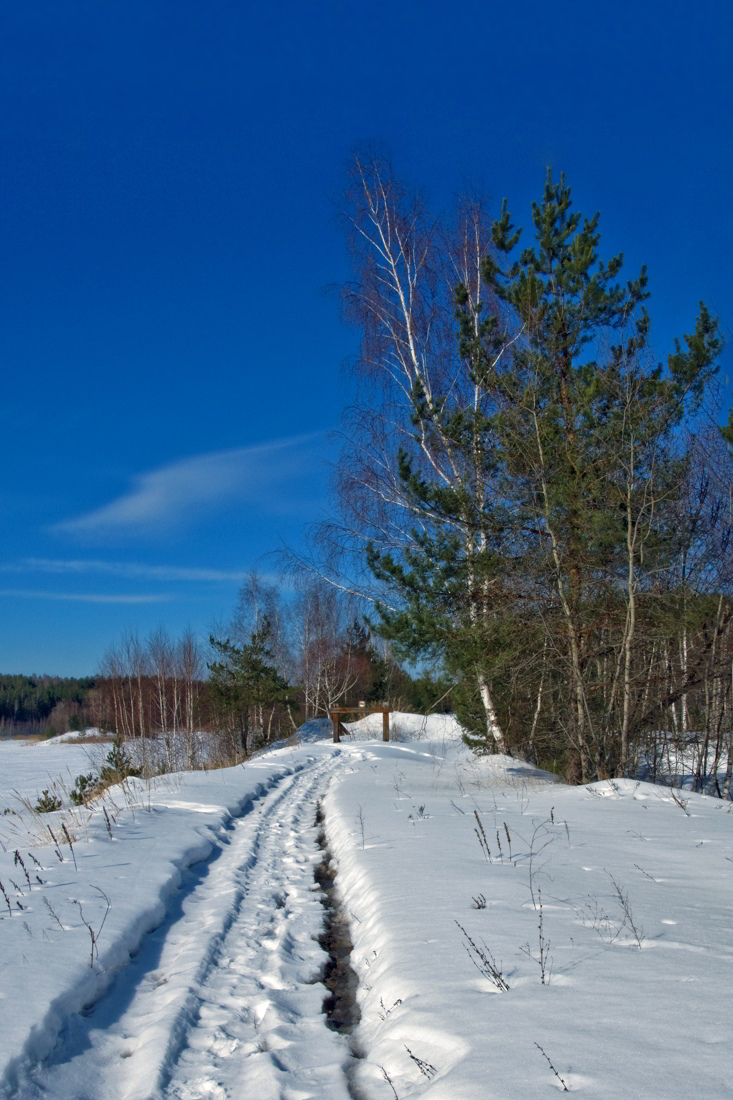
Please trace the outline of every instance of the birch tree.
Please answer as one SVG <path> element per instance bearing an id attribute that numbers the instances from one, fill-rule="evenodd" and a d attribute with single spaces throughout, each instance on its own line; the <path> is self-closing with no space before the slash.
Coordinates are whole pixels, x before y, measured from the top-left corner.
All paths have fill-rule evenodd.
<path id="1" fill-rule="evenodd" d="M 332 707 L 345 701 L 358 681 L 359 669 L 353 657 L 348 635 L 348 628 L 353 615 L 353 606 L 338 589 L 312 577 L 302 577 L 290 613 L 290 619 L 295 655 L 295 671 L 298 684 L 303 694 L 305 720 L 327 715 Z"/>
<path id="2" fill-rule="evenodd" d="M 461 283 L 473 330 L 465 338 L 489 347 L 492 359 L 500 360 L 519 335 L 502 324 L 483 273 L 483 259 L 490 240 L 490 228 L 482 205 L 462 203 L 450 228 L 431 218 L 421 198 L 409 195 L 384 161 L 354 158 L 346 215 L 355 279 L 343 290 L 348 316 L 360 326 L 362 338 L 359 372 L 371 404 L 356 411 L 341 466 L 339 486 L 346 524 L 341 533 L 352 548 L 368 547 L 373 574 L 389 586 L 388 573 L 400 554 L 420 558 L 425 541 L 437 532 L 454 540 L 462 565 L 463 616 L 483 635 L 491 635 L 494 617 L 488 573 L 479 562 L 486 556 L 492 534 L 487 523 L 491 459 L 483 424 L 488 397 L 478 373 L 470 370 L 470 351 L 459 355 L 453 336 L 455 283 Z M 475 654 L 470 667 L 461 670 L 471 678 L 481 706 L 484 733 L 502 752 L 506 742 L 490 685 L 490 670 L 480 654 Z M 382 600 L 380 611 L 390 613 L 389 603 Z"/>
<path id="3" fill-rule="evenodd" d="M 684 485 L 685 455 L 677 452 L 682 426 L 697 409 L 716 368 L 721 345 L 716 323 L 702 303 L 693 329 L 660 366 L 650 357 L 647 272 L 621 283 L 622 255 L 601 260 L 599 219 L 574 212 L 569 186 L 548 173 L 542 197 L 532 208 L 533 241 L 523 249 L 506 205 L 488 230 L 480 205 L 462 207 L 454 236 L 430 222 L 423 205 L 408 198 L 383 165 L 356 161 L 350 223 L 358 276 L 345 298 L 362 331 L 361 369 L 375 399 L 372 418 L 362 412 L 341 471 L 342 499 L 351 510 L 351 544 L 366 543 L 367 561 L 383 592 L 375 594 L 382 632 L 411 657 L 440 654 L 464 689 L 470 678 L 483 714 L 483 735 L 466 707 L 473 744 L 505 748 L 507 722 L 525 721 L 533 747 L 551 726 L 568 774 L 581 781 L 629 770 L 631 732 L 645 727 L 657 662 L 677 646 L 651 598 L 675 554 L 674 505 Z M 709 639 L 683 632 L 680 653 L 665 661 L 673 673 L 667 706 L 685 700 L 716 652 L 728 612 L 712 622 L 696 597 L 693 611 Z M 658 631 L 650 652 L 640 624 Z"/>

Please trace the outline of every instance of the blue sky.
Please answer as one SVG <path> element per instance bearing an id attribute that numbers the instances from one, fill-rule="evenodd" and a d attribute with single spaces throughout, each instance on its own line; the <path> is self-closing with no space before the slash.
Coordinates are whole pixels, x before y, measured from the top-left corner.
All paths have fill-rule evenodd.
<path id="1" fill-rule="evenodd" d="M 629 276 L 648 263 L 655 349 L 663 359 L 676 335 L 690 330 L 701 298 L 719 315 L 727 337 L 733 328 L 733 235 L 730 215 L 733 11 L 721 3 L 464 3 L 279 3 L 272 10 L 231 0 L 39 0 L 0 11 L 0 193 L 2 408 L 0 503 L 4 520 L 0 570 L 0 672 L 93 673 L 104 649 L 126 629 L 193 627 L 203 633 L 233 610 L 240 576 L 283 540 L 298 545 L 308 522 L 327 510 L 328 439 L 352 393 L 343 364 L 357 349 L 357 333 L 343 326 L 330 286 L 345 277 L 348 265 L 335 212 L 350 152 L 367 140 L 390 149 L 397 171 L 426 190 L 436 209 L 445 208 L 462 187 L 485 189 L 495 208 L 506 194 L 516 222 L 526 226 L 547 165 L 566 172 L 578 210 L 600 211 L 604 255 L 624 250 Z"/>

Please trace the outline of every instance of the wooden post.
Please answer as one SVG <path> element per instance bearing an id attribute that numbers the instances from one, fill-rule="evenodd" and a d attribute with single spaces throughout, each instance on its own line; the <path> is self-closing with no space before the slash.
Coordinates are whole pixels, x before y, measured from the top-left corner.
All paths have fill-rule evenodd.
<path id="1" fill-rule="evenodd" d="M 367 708 L 335 707 L 331 709 L 330 716 L 332 722 L 333 738 L 333 743 L 340 743 L 341 736 L 347 736 L 350 732 L 341 722 L 341 715 L 366 714 L 383 713 L 383 739 L 386 743 L 390 740 L 389 731 L 389 716 L 392 710 L 388 705 L 379 707 Z"/>

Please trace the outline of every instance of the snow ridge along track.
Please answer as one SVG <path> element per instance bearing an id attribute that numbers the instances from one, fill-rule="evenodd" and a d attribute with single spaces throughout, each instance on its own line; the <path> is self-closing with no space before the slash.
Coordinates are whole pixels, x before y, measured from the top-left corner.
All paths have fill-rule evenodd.
<path id="1" fill-rule="evenodd" d="M 319 980 L 326 957 L 316 940 L 323 927 L 323 911 L 313 872 L 322 855 L 317 842 L 316 807 L 339 760 L 337 752 L 308 761 L 302 769 L 285 777 L 243 816 L 233 822 L 221 854 L 201 875 L 189 874 L 195 880 L 180 904 L 181 916 L 148 936 L 140 952 L 88 1014 L 69 1020 L 51 1057 L 23 1080 L 14 1094 L 16 1100 L 47 1097 L 81 1100 L 194 1100 L 251 1097 L 262 1100 L 348 1100 L 344 1066 L 350 1055 L 345 1041 L 327 1028 L 321 1005 L 327 992 Z"/>

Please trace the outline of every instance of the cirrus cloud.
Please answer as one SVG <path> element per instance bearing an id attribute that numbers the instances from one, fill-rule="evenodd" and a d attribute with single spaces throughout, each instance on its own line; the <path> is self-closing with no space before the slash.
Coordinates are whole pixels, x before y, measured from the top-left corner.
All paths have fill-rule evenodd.
<path id="1" fill-rule="evenodd" d="M 299 479 L 313 475 L 322 460 L 325 432 L 317 432 L 249 447 L 237 448 L 188 457 L 136 476 L 129 491 L 99 508 L 53 525 L 52 532 L 97 540 L 139 534 L 149 534 L 188 522 L 202 514 L 234 502 L 245 502 L 274 512 L 288 506 L 297 506 L 302 495 L 297 492 L 295 484 Z"/>
<path id="2" fill-rule="evenodd" d="M 15 589 L 0 589 L 0 597 L 82 602 L 98 604 L 145 604 L 167 602 L 171 597 L 166 594 L 107 594 L 85 593 L 64 593 L 41 590 Z"/>
<path id="3" fill-rule="evenodd" d="M 73 575 L 92 574 L 114 576 L 119 578 L 193 582 L 242 582 L 248 574 L 248 570 L 222 570 L 209 568 L 146 564 L 137 562 L 106 561 L 93 559 L 76 560 L 36 558 L 25 558 L 18 562 L 0 564 L 0 572 L 39 573 L 61 575 Z"/>

